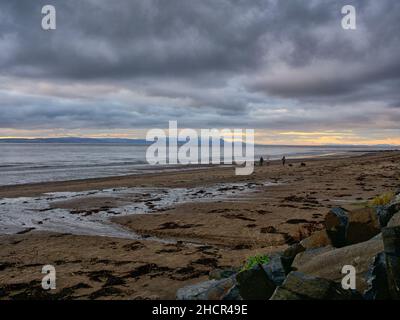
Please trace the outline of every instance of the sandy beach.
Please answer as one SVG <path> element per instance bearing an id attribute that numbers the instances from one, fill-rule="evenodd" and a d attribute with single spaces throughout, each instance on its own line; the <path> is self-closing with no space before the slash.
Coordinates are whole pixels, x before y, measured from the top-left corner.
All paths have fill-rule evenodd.
<path id="1" fill-rule="evenodd" d="M 388 151 L 348 156 L 290 160 L 285 167 L 277 161 L 256 168 L 252 176 L 235 176 L 233 167 L 214 167 L 164 173 L 8 186 L 0 186 L 0 206 L 19 205 L 14 208 L 27 208 L 36 200 L 37 208 L 33 225 L 15 226 L 15 231 L 0 235 L 0 299 L 37 298 L 72 299 L 174 299 L 178 288 L 207 279 L 210 270 L 232 266 L 240 269 L 247 257 L 259 253 L 265 254 L 281 250 L 321 229 L 324 216 L 331 207 L 355 208 L 364 205 L 376 196 L 400 188 L 400 151 Z M 57 289 L 46 294 L 41 288 L 41 267 L 48 264 L 55 265 L 57 272 Z M 53 213 L 71 222 L 71 229 L 63 230 L 62 220 L 52 220 Z M 80 222 L 86 225 L 78 232 L 70 232 Z M 107 219 L 104 230 L 99 227 Z"/>

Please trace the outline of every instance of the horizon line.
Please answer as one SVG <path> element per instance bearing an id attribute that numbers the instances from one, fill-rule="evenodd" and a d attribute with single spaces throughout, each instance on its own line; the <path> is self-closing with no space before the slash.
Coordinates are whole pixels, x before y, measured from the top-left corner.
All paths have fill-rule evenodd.
<path id="1" fill-rule="evenodd" d="M 36 140 L 40 141 L 41 140 L 59 140 L 63 139 L 100 140 L 112 140 L 133 141 L 137 140 L 144 141 L 151 143 L 151 141 L 148 141 L 144 138 L 129 138 L 107 137 L 88 137 L 66 136 L 60 137 L 34 137 L 36 138 L 30 137 L 0 137 L 0 142 L 5 140 L 9 141 L 28 140 L 33 142 Z M 400 147 L 400 145 L 392 144 L 331 144 L 277 144 L 269 143 L 271 144 L 265 143 L 254 143 L 255 146 L 275 146 L 298 147 L 351 147 L 349 146 L 358 147 L 371 147 L 378 146 L 382 147 L 386 146 L 389 147 Z M 68 143 L 67 141 L 63 143 Z"/>

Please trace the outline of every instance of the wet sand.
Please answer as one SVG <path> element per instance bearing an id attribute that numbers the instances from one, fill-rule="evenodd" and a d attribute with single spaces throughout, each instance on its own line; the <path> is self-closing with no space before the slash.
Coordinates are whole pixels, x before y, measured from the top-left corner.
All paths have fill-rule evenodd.
<path id="1" fill-rule="evenodd" d="M 75 192 L 109 188 L 132 187 L 169 189 L 174 188 L 196 188 L 198 193 L 190 203 L 176 203 L 171 207 L 153 207 L 150 213 L 129 215 L 114 215 L 112 221 L 140 236 L 139 240 L 95 236 L 40 232 L 27 230 L 21 234 L 0 236 L 0 298 L 46 298 L 50 296 L 40 288 L 41 266 L 52 263 L 57 269 L 57 290 L 49 294 L 54 298 L 109 299 L 129 298 L 148 299 L 174 299 L 177 288 L 206 279 L 209 271 L 217 267 L 240 267 L 248 255 L 278 251 L 320 229 L 324 214 L 333 206 L 354 207 L 361 206 L 377 195 L 400 188 L 400 152 L 378 152 L 350 157 L 312 159 L 289 161 L 290 166 L 283 167 L 278 161 L 256 168 L 252 176 L 234 176 L 234 168 L 213 168 L 180 172 L 62 182 L 0 187 L 0 198 L 21 197 L 37 197 L 49 192 Z M 106 203 L 110 208 L 122 199 L 115 199 L 112 194 L 104 198 L 72 199 L 58 202 L 53 206 L 83 214 L 88 212 L 95 216 Z M 199 201 L 209 189 L 218 184 L 226 184 L 227 197 Z M 150 240 L 149 236 L 175 241 L 171 243 Z M 228 184 L 242 183 L 246 188 L 243 192 L 239 187 Z"/>

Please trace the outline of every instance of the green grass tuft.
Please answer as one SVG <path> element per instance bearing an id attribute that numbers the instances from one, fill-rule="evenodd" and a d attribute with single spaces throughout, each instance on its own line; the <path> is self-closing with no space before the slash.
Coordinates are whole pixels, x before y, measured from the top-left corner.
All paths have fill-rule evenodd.
<path id="1" fill-rule="evenodd" d="M 269 257 L 266 255 L 256 255 L 248 258 L 245 264 L 242 269 L 242 271 L 248 270 L 252 268 L 256 265 L 260 264 L 262 264 L 260 265 L 269 263 Z"/>

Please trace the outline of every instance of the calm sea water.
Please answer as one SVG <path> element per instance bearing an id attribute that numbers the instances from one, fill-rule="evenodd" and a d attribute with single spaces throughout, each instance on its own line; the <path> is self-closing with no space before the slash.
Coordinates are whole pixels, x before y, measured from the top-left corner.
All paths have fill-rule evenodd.
<path id="1" fill-rule="evenodd" d="M 170 166 L 162 167 L 154 167 L 147 164 L 145 157 L 147 147 L 123 144 L 24 144 L 0 143 L 0 185 L 7 185 L 49 181 L 57 181 L 112 176 L 143 173 L 158 170 L 165 170 L 171 168 Z M 284 155 L 288 158 L 310 157 L 352 152 L 359 152 L 377 150 L 377 147 L 297 147 L 278 146 L 255 146 L 256 160 L 262 155 L 266 159 L 279 159 Z"/>

